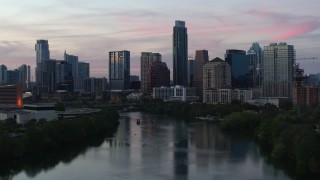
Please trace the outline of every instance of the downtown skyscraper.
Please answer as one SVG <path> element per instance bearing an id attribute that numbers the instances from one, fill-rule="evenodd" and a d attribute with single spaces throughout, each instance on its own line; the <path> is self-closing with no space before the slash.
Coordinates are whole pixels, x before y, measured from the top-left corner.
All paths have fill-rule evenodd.
<path id="1" fill-rule="evenodd" d="M 141 71 L 141 92 L 145 94 L 147 93 L 147 86 L 148 82 L 147 81 L 149 73 L 148 72 L 150 67 L 152 63 L 156 62 L 160 62 L 162 61 L 161 56 L 162 55 L 158 53 L 146 52 L 142 52 L 141 55 L 140 65 Z"/>
<path id="2" fill-rule="evenodd" d="M 79 64 L 78 56 L 67 54 L 65 50 L 64 55 L 64 61 L 65 61 L 71 64 L 72 65 L 72 69 L 73 85 L 74 89 L 78 89 L 79 84 L 78 79 L 78 62 Z"/>
<path id="3" fill-rule="evenodd" d="M 43 76 L 41 66 L 42 68 L 41 62 L 46 60 L 50 59 L 50 54 L 48 40 L 37 40 L 36 45 L 35 43 L 36 59 L 36 71 L 35 69 L 36 77 L 36 82 L 38 86 L 43 86 Z"/>
<path id="4" fill-rule="evenodd" d="M 292 98 L 293 77 L 294 71 L 295 57 L 295 53 L 294 46 L 283 43 L 272 43 L 268 46 L 264 46 L 263 51 L 263 58 L 264 68 L 263 75 L 264 73 L 263 82 L 263 97 L 281 97 Z"/>
<path id="5" fill-rule="evenodd" d="M 122 50 L 124 51 L 115 51 L 109 52 L 109 76 L 110 86 L 110 90 L 126 90 L 130 88 L 130 51 Z"/>
<path id="6" fill-rule="evenodd" d="M 201 100 L 203 97 L 203 68 L 205 64 L 209 61 L 209 57 L 208 52 L 207 50 L 196 50 L 195 63 L 195 69 L 193 78 L 193 86 L 196 87 L 196 91 L 197 97 L 198 95 Z"/>
<path id="7" fill-rule="evenodd" d="M 173 28 L 173 81 L 174 85 L 181 85 L 187 87 L 188 85 L 188 68 L 187 64 L 188 58 L 188 40 L 187 29 L 185 26 L 185 22 L 183 21 L 177 21 L 179 20 L 175 21 L 175 25 Z"/>

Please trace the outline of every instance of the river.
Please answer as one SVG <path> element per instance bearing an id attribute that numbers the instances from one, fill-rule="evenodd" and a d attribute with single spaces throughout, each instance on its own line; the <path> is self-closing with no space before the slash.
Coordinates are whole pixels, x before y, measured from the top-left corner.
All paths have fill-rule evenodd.
<path id="1" fill-rule="evenodd" d="M 9 179 L 24 180 L 28 179 L 39 180 L 73 180 L 98 180 L 109 179 L 113 180 L 128 179 L 140 180 L 145 179 L 153 180 L 162 179 L 168 180 L 172 179 L 231 180 L 235 179 L 240 180 L 284 180 L 291 179 L 282 170 L 276 169 L 271 165 L 266 163 L 260 152 L 259 147 L 254 141 L 235 136 L 224 135 L 219 129 L 216 124 L 208 122 L 200 122 L 186 123 L 182 121 L 177 121 L 166 116 L 151 115 L 138 112 L 131 112 L 129 113 L 121 113 L 120 125 L 114 137 L 101 140 L 98 144 L 84 148 L 82 148 L 78 151 L 73 151 L 64 158 L 52 157 L 55 161 L 49 165 L 45 163 L 49 157 L 43 157 L 30 163 L 38 165 L 23 165 L 21 169 L 13 172 L 7 173 L 6 177 L 0 177 L 2 179 Z M 137 124 L 139 118 L 141 123 Z"/>

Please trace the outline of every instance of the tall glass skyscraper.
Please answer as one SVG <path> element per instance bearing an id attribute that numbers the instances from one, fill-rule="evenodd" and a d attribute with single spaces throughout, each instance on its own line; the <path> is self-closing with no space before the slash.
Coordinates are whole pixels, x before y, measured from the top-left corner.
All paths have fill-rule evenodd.
<path id="1" fill-rule="evenodd" d="M 194 86 L 193 83 L 194 79 L 195 67 L 195 61 L 194 57 L 188 57 L 188 63 L 187 61 L 188 71 L 188 83 L 189 87 L 193 87 Z"/>
<path id="2" fill-rule="evenodd" d="M 79 89 L 83 90 L 84 88 L 84 82 L 86 78 L 87 80 L 90 76 L 90 64 L 85 62 L 79 62 L 78 65 L 78 75 L 79 85 Z"/>
<path id="3" fill-rule="evenodd" d="M 174 85 L 181 85 L 187 87 L 188 87 L 188 69 L 187 65 L 188 57 L 188 40 L 187 29 L 185 26 L 185 22 L 183 21 L 175 21 L 175 25 L 173 29 L 173 81 Z"/>
<path id="4" fill-rule="evenodd" d="M 24 65 L 22 65 L 18 68 L 19 70 L 19 79 L 22 84 L 22 88 L 23 92 L 28 91 L 26 90 L 30 90 L 30 83 L 31 77 L 30 70 L 30 66 L 28 65 L 22 64 Z"/>
<path id="5" fill-rule="evenodd" d="M 250 86 L 253 87 L 261 87 L 262 83 L 263 72 L 262 49 L 259 44 L 260 43 L 254 42 L 248 51 L 247 54 L 249 58 L 249 76 Z"/>
<path id="6" fill-rule="evenodd" d="M 249 82 L 249 58 L 246 54 L 246 52 L 242 50 L 230 49 L 228 50 L 226 50 L 225 59 L 227 63 L 231 66 L 231 76 L 232 88 L 248 88 L 250 87 Z"/>
<path id="7" fill-rule="evenodd" d="M 79 84 L 78 79 L 78 56 L 70 55 L 66 53 L 66 50 L 64 53 L 64 60 L 69 63 L 72 64 L 72 73 L 74 85 L 73 84 L 74 88 L 74 89 L 78 89 Z"/>
<path id="8" fill-rule="evenodd" d="M 150 67 L 153 62 L 161 62 L 161 54 L 157 53 L 147 52 L 142 52 L 141 55 L 140 66 L 141 64 L 141 92 L 145 94 L 147 93 L 147 87 L 148 71 Z"/>
<path id="9" fill-rule="evenodd" d="M 203 99 L 203 68 L 205 64 L 209 61 L 209 57 L 208 52 L 207 50 L 196 50 L 195 63 L 194 84 L 193 82 L 194 87 L 196 87 L 196 93 L 198 97 L 199 95 L 199 99 Z"/>
<path id="10" fill-rule="evenodd" d="M 50 59 L 50 54 L 48 40 L 37 40 L 37 43 L 35 44 L 36 58 L 36 71 L 35 69 L 36 77 L 36 81 L 37 85 L 42 86 L 43 78 L 42 76 L 41 63 L 43 60 L 47 60 Z"/>
<path id="11" fill-rule="evenodd" d="M 69 63 L 65 61 L 56 61 L 56 76 L 57 90 L 73 91 L 74 90 L 74 86 L 72 72 L 72 64 Z"/>
<path id="12" fill-rule="evenodd" d="M 122 50 L 124 51 L 117 51 L 109 52 L 109 74 L 110 86 L 110 90 L 125 90 L 130 88 L 130 51 Z"/>
<path id="13" fill-rule="evenodd" d="M 263 96 L 268 97 L 283 97 L 292 98 L 292 92 L 294 68 L 293 66 L 295 63 L 295 53 L 294 46 L 283 43 L 272 43 L 268 46 L 264 46 L 263 51 L 264 72 L 263 83 Z"/>
<path id="14" fill-rule="evenodd" d="M 3 84 L 7 83 L 6 82 L 7 68 L 5 65 L 0 65 L 0 85 Z"/>

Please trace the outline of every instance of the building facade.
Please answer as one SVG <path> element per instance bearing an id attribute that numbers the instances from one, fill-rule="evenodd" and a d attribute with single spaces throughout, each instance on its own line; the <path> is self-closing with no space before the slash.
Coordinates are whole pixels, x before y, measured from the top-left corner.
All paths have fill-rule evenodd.
<path id="1" fill-rule="evenodd" d="M 148 71 L 147 82 L 147 95 L 152 95 L 153 91 L 153 88 L 162 86 L 169 87 L 170 85 L 170 71 L 167 66 L 165 62 L 153 62 L 150 66 Z"/>
<path id="2" fill-rule="evenodd" d="M 209 61 L 208 51 L 206 50 L 198 50 L 196 51 L 195 62 L 195 66 L 194 79 L 194 83 L 193 84 L 195 88 L 196 86 L 197 93 L 197 97 L 198 95 L 200 99 L 203 99 L 203 68 L 205 64 Z"/>
<path id="3" fill-rule="evenodd" d="M 260 87 L 262 86 L 263 70 L 263 69 L 262 48 L 260 47 L 259 43 L 256 42 L 252 44 L 252 45 L 248 51 L 247 54 L 249 58 L 249 86 L 255 88 Z"/>
<path id="4" fill-rule="evenodd" d="M 22 87 L 21 83 L 17 83 L 19 84 L 11 85 L 1 85 L 0 88 L 0 104 L 4 104 L 9 105 L 9 104 L 18 106 L 22 106 L 23 104 L 22 91 Z"/>
<path id="5" fill-rule="evenodd" d="M 194 87 L 193 83 L 194 79 L 195 67 L 195 58 L 193 57 L 188 57 L 187 70 L 188 68 L 188 87 Z"/>
<path id="6" fill-rule="evenodd" d="M 31 77 L 30 66 L 28 65 L 22 64 L 24 65 L 22 65 L 18 68 L 19 72 L 19 79 L 22 85 L 22 88 L 23 92 L 29 91 L 31 87 L 30 88 Z"/>
<path id="7" fill-rule="evenodd" d="M 187 87 L 188 85 L 188 72 L 187 68 L 188 54 L 188 40 L 187 29 L 184 21 L 175 21 L 175 25 L 173 29 L 173 84 L 175 85 L 179 85 Z"/>
<path id="8" fill-rule="evenodd" d="M 74 90 L 74 85 L 72 71 L 72 64 L 69 63 L 65 61 L 56 61 L 56 76 L 57 90 L 61 91 L 61 90 L 65 91 L 69 91 L 70 92 Z"/>
<path id="9" fill-rule="evenodd" d="M 78 88 L 80 91 L 84 91 L 84 82 L 86 78 L 87 80 L 90 76 L 90 64 L 85 62 L 79 62 L 78 65 Z"/>
<path id="10" fill-rule="evenodd" d="M 8 85 L 12 85 L 16 84 L 20 82 L 20 73 L 18 69 L 14 69 L 16 70 L 7 70 L 6 80 L 6 84 Z"/>
<path id="11" fill-rule="evenodd" d="M 52 92 L 56 91 L 56 82 L 57 84 L 56 75 L 56 65 L 57 61 L 52 59 L 48 59 L 43 61 L 40 63 L 41 67 L 40 65 L 41 72 L 40 70 L 40 75 L 42 78 L 40 84 L 42 93 L 43 92 Z M 40 93 L 41 95 L 41 92 Z"/>
<path id="12" fill-rule="evenodd" d="M 4 65 L 0 65 L 0 85 L 6 84 L 6 79 L 7 71 L 7 67 Z"/>
<path id="13" fill-rule="evenodd" d="M 292 98 L 293 76 L 294 72 L 295 56 L 295 51 L 293 46 L 285 43 L 272 43 L 268 46 L 264 46 L 263 51 L 264 72 L 263 85 L 263 97 L 283 97 Z"/>
<path id="14" fill-rule="evenodd" d="M 71 64 L 72 65 L 72 69 L 73 85 L 74 89 L 77 90 L 79 85 L 78 73 L 79 63 L 78 56 L 70 55 L 66 53 L 66 50 L 64 53 L 64 61 L 65 61 Z"/>
<path id="15" fill-rule="evenodd" d="M 42 61 L 44 61 L 48 59 L 50 59 L 50 54 L 48 40 L 37 40 L 37 43 L 35 44 L 36 58 L 36 67 L 35 71 L 36 75 L 36 82 L 38 86 L 42 86 L 42 81 L 43 83 L 42 76 L 42 68 L 41 70 L 42 64 L 41 66 Z"/>
<path id="16" fill-rule="evenodd" d="M 153 98 L 156 99 L 161 99 L 164 101 L 182 101 L 187 102 L 185 101 L 190 101 L 195 102 L 193 101 L 198 101 L 199 97 L 197 96 L 196 95 L 196 89 L 194 88 L 179 86 L 174 86 L 170 87 L 159 87 L 153 88 Z"/>
<path id="17" fill-rule="evenodd" d="M 130 88 L 130 51 L 124 50 L 122 51 L 117 51 L 109 52 L 109 76 L 110 86 L 110 90 L 126 90 Z"/>
<path id="18" fill-rule="evenodd" d="M 84 90 L 85 92 L 94 93 L 99 93 L 107 90 L 108 88 L 108 83 L 106 78 L 97 78 L 91 77 L 93 78 L 89 78 L 84 81 Z"/>
<path id="19" fill-rule="evenodd" d="M 147 86 L 148 83 L 147 80 L 149 74 L 148 72 L 150 67 L 153 62 L 161 62 L 162 60 L 161 54 L 157 53 L 147 52 L 142 52 L 141 55 L 140 63 L 141 77 L 141 92 L 145 94 L 146 94 L 148 89 Z"/>
<path id="20" fill-rule="evenodd" d="M 213 89 L 230 88 L 231 88 L 231 68 L 229 64 L 221 59 L 217 57 L 206 64 L 204 65 L 203 70 L 203 90 Z"/>
<path id="21" fill-rule="evenodd" d="M 208 90 L 204 90 L 204 103 L 215 104 L 229 104 L 233 101 L 236 101 L 242 103 L 246 102 L 252 99 L 252 91 L 250 90 L 229 89 L 210 89 Z"/>
<path id="22" fill-rule="evenodd" d="M 231 76 L 232 88 L 249 88 L 249 57 L 247 56 L 245 51 L 241 50 L 229 49 L 230 50 L 226 50 L 225 59 L 226 63 L 227 61 L 231 67 Z"/>

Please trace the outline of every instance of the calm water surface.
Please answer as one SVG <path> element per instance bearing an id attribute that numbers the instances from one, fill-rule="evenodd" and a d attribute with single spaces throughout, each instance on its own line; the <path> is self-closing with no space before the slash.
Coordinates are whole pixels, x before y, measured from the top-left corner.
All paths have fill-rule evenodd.
<path id="1" fill-rule="evenodd" d="M 270 165 L 266 164 L 259 151 L 259 147 L 252 141 L 246 140 L 224 135 L 220 132 L 216 125 L 208 122 L 185 123 L 180 121 L 176 121 L 165 116 L 160 116 L 144 114 L 139 112 L 121 114 L 120 125 L 117 132 L 113 138 L 106 139 L 102 143 L 95 147 L 91 147 L 79 152 L 68 160 L 63 160 L 59 161 L 52 167 L 48 167 L 32 172 L 27 168 L 22 170 L 11 177 L 7 178 L 2 177 L 1 179 L 15 179 L 19 180 L 32 179 L 51 180 L 64 179 L 68 180 L 75 179 L 80 180 L 101 179 L 134 179 L 138 180 L 147 179 L 151 180 L 155 179 L 194 179 L 203 180 L 207 179 L 214 180 L 273 180 L 271 179 L 284 180 L 291 179 L 280 170 L 275 169 Z M 141 124 L 137 125 L 137 119 L 141 119 Z"/>

